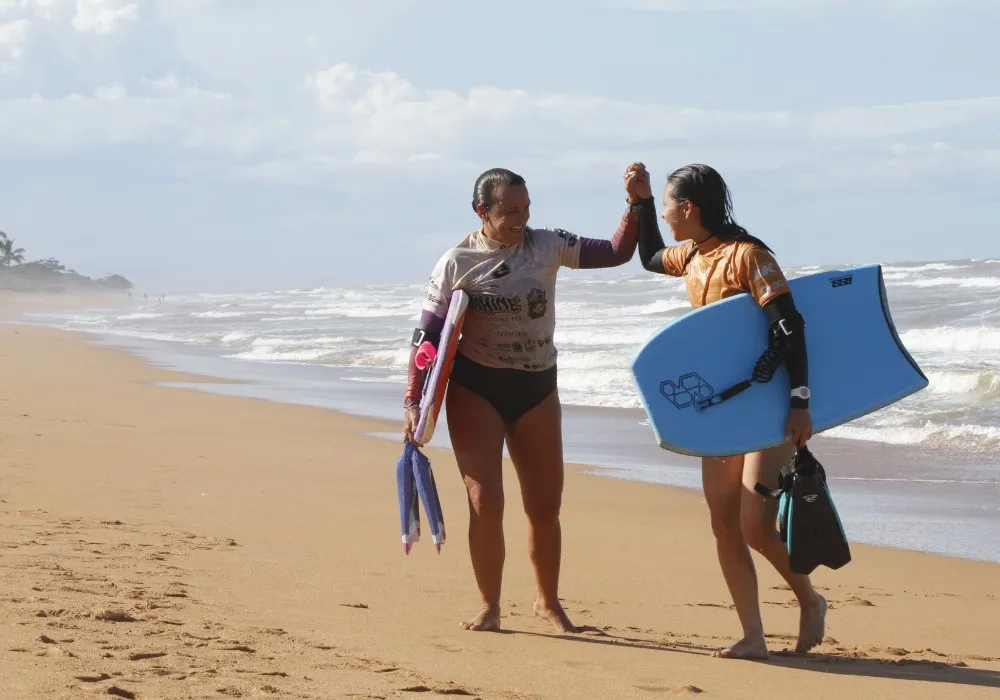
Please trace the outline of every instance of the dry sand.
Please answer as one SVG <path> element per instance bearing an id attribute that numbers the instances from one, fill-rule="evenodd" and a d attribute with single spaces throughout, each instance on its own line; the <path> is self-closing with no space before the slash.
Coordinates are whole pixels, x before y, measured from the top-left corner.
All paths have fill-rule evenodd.
<path id="1" fill-rule="evenodd" d="M 458 625 L 478 607 L 465 538 L 467 515 L 463 487 L 450 452 L 430 450 L 450 535 L 440 556 L 425 538 L 407 558 L 401 550 L 393 468 L 401 446 L 365 434 L 400 428 L 322 410 L 160 386 L 160 382 L 201 380 L 153 368 L 133 356 L 91 343 L 86 335 L 5 324 L 0 327 L 0 698 L 134 697 L 139 698 L 424 698 L 451 695 L 487 698 L 643 698 L 692 696 L 733 698 L 954 697 L 997 698 L 1000 680 L 1000 565 L 854 545 L 854 561 L 841 571 L 820 570 L 814 578 L 831 603 L 827 641 L 811 656 L 792 655 L 798 615 L 790 593 L 762 558 L 756 558 L 772 657 L 767 663 L 712 659 L 711 651 L 734 640 L 740 630 L 715 558 L 705 505 L 699 493 L 591 476 L 569 466 L 565 498 L 562 596 L 573 620 L 589 629 L 578 635 L 558 636 L 530 613 L 534 590 L 526 555 L 526 530 L 513 471 L 506 465 L 508 500 L 503 633 L 468 633 Z M 0 307 L 8 316 L 33 302 L 8 297 Z"/>

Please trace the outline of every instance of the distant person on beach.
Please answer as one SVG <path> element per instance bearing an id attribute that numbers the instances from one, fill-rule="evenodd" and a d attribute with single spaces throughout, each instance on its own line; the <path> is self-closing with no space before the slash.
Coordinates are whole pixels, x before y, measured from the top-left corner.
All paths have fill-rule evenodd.
<path id="1" fill-rule="evenodd" d="M 524 510 L 529 522 L 529 552 L 538 588 L 533 612 L 550 621 L 560 633 L 577 631 L 560 604 L 558 593 L 561 553 L 560 514 L 564 477 L 560 399 L 557 390 L 556 348 L 553 341 L 555 325 L 555 283 L 559 268 L 604 268 L 626 264 L 634 256 L 638 230 L 638 200 L 630 201 L 612 240 L 585 238 L 561 229 L 528 227 L 530 200 L 525 180 L 510 170 L 496 168 L 484 172 L 475 182 L 472 205 L 481 225 L 441 256 L 432 272 L 419 323 L 414 333 L 405 396 L 404 438 L 412 442 L 425 375 L 415 364 L 416 347 L 427 340 L 437 347 L 453 290 L 461 289 L 469 295 L 469 304 L 445 402 L 450 438 L 468 494 L 470 521 L 468 537 L 473 567 L 483 608 L 463 625 L 468 630 L 500 630 L 500 600 L 505 548 L 502 520 L 505 502 L 502 478 L 502 453 L 505 441 L 519 479 Z"/>
<path id="2" fill-rule="evenodd" d="M 769 247 L 733 221 L 729 189 L 717 170 L 702 164 L 687 165 L 669 175 L 664 193 L 662 215 L 679 245 L 665 246 L 659 228 L 648 174 L 642 163 L 635 163 L 627 170 L 641 175 L 627 179 L 633 186 L 632 199 L 640 200 L 639 256 L 645 269 L 651 272 L 684 278 L 690 303 L 695 309 L 741 293 L 750 293 L 767 316 L 787 368 L 792 388 L 785 432 L 788 440 L 780 446 L 744 455 L 702 459 L 702 479 L 720 564 L 743 629 L 743 639 L 715 654 L 720 657 L 758 659 L 769 656 L 759 606 L 756 572 L 748 546 L 762 553 L 788 583 L 799 600 L 800 626 L 796 650 L 802 654 L 820 643 L 825 635 L 826 600 L 814 589 L 808 577 L 790 572 L 788 552 L 776 529 L 777 503 L 754 492 L 756 482 L 775 489 L 779 470 L 794 456 L 796 445 L 804 445 L 812 435 L 812 423 L 808 408 L 807 365 L 804 321 L 796 309 L 786 280 Z"/>

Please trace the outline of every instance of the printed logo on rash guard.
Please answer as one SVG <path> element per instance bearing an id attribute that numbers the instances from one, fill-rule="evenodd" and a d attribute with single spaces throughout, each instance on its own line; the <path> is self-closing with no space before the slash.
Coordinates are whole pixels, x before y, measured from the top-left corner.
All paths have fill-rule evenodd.
<path id="1" fill-rule="evenodd" d="M 521 301 L 519 296 L 505 297 L 494 295 L 477 294 L 469 296 L 469 306 L 479 312 L 490 314 L 513 313 L 521 313 Z"/>
<path id="2" fill-rule="evenodd" d="M 578 240 L 578 236 L 561 229 L 556 229 L 557 235 L 561 238 L 566 240 L 567 247 L 573 248 L 577 244 Z"/>
<path id="3" fill-rule="evenodd" d="M 538 288 L 534 288 L 527 294 L 528 314 L 529 318 L 534 320 L 542 317 L 546 314 L 547 308 L 547 298 L 544 290 Z"/>
<path id="4" fill-rule="evenodd" d="M 492 278 L 499 279 L 508 275 L 511 273 L 511 269 L 507 263 L 503 261 L 492 273 Z"/>

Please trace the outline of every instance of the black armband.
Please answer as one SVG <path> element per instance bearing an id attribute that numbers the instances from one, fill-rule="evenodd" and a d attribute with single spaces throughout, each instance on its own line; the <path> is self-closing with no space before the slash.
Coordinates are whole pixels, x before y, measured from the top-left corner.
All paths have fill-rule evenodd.
<path id="1" fill-rule="evenodd" d="M 420 346 L 424 342 L 428 340 L 436 349 L 440 341 L 440 332 L 437 332 L 418 327 L 414 329 L 410 343 L 411 347 L 416 348 Z"/>
<path id="2" fill-rule="evenodd" d="M 808 408 L 808 359 L 805 336 L 805 321 L 796 308 L 790 292 L 779 296 L 763 308 L 769 320 L 769 338 L 771 343 L 780 353 L 786 365 L 792 391 L 799 390 L 806 396 L 790 397 L 792 408 Z"/>

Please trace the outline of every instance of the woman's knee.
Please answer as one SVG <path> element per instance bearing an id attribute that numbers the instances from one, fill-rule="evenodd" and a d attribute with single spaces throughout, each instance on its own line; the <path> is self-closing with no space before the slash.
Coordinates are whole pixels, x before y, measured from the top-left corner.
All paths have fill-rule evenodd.
<path id="1" fill-rule="evenodd" d="M 466 483 L 471 513 L 482 520 L 495 521 L 502 521 L 504 508 L 504 496 L 502 488 L 489 486 L 467 478 Z"/>
<path id="2" fill-rule="evenodd" d="M 524 502 L 524 508 L 526 516 L 533 527 L 539 527 L 550 525 L 559 519 L 561 508 L 561 491 L 557 491 L 556 493 L 548 494 L 542 497 L 530 499 Z"/>
<path id="3" fill-rule="evenodd" d="M 768 541 L 777 536 L 775 523 L 769 520 L 763 512 L 746 513 L 740 523 L 743 538 L 749 547 L 757 551 L 762 551 L 766 546 Z"/>
<path id="4" fill-rule="evenodd" d="M 739 512 L 726 512 L 712 513 L 711 518 L 711 524 L 713 533 L 717 540 L 724 541 L 731 541 L 737 539 L 742 539 Z"/>

